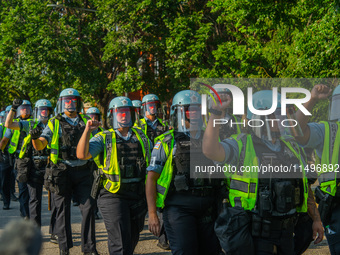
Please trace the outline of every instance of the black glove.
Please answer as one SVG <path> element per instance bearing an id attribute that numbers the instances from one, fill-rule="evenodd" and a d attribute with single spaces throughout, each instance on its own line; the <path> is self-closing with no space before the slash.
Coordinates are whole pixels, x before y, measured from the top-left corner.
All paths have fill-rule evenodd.
<path id="1" fill-rule="evenodd" d="M 35 128 L 29 131 L 29 135 L 30 134 L 32 139 L 35 140 L 39 138 L 42 132 L 42 129 L 38 127 Z"/>
<path id="2" fill-rule="evenodd" d="M 23 100 L 21 99 L 14 99 L 12 104 L 12 108 L 11 109 L 15 111 L 16 111 L 19 106 L 23 103 Z"/>

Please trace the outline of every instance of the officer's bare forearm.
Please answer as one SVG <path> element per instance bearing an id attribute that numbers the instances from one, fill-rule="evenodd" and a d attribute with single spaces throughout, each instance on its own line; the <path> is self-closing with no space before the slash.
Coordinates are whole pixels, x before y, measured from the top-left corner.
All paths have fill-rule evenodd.
<path id="1" fill-rule="evenodd" d="M 157 196 L 156 189 L 157 181 L 160 175 L 160 174 L 157 173 L 152 171 L 149 171 L 147 176 L 146 187 L 146 196 L 147 200 L 148 208 L 149 215 L 156 215 L 157 213 L 156 202 Z"/>
<path id="2" fill-rule="evenodd" d="M 310 185 L 308 190 L 307 207 L 307 211 L 309 215 L 312 219 L 314 221 L 321 221 L 320 215 L 315 202 L 313 191 L 312 192 Z"/>
<path id="3" fill-rule="evenodd" d="M 0 143 L 0 148 L 3 152 L 5 148 L 8 143 L 9 139 L 7 137 L 3 137 Z"/>
<path id="4" fill-rule="evenodd" d="M 14 116 L 16 113 L 15 111 L 11 110 L 10 111 L 6 119 L 5 123 L 5 127 L 8 128 L 16 130 L 20 130 L 19 123 L 17 122 L 13 122 Z"/>
<path id="5" fill-rule="evenodd" d="M 39 139 L 32 140 L 32 143 L 35 149 L 39 151 L 44 149 L 47 145 L 48 143 L 46 139 L 42 137 L 37 138 Z"/>
<path id="6" fill-rule="evenodd" d="M 92 156 L 89 152 L 89 142 L 91 134 L 91 131 L 87 128 L 86 128 L 81 137 L 78 143 L 77 148 L 77 156 L 79 159 L 86 160 L 92 158 Z"/>
<path id="7" fill-rule="evenodd" d="M 207 127 L 204 133 L 202 150 L 205 155 L 206 156 L 211 159 L 220 162 L 224 161 L 225 155 L 225 153 L 223 147 L 219 142 L 219 132 L 220 128 L 218 126 L 214 128 L 214 123 L 215 119 L 220 119 L 221 117 L 214 114 L 211 114 Z"/>

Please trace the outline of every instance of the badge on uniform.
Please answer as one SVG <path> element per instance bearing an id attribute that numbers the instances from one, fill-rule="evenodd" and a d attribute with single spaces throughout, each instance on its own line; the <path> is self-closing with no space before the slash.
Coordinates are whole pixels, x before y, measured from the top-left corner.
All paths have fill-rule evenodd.
<path id="1" fill-rule="evenodd" d="M 152 157 L 150 162 L 150 166 L 155 166 L 156 158 L 157 157 Z"/>
<path id="2" fill-rule="evenodd" d="M 158 149 L 157 150 L 160 148 L 161 142 L 161 141 L 159 141 L 155 144 L 154 149 Z"/>

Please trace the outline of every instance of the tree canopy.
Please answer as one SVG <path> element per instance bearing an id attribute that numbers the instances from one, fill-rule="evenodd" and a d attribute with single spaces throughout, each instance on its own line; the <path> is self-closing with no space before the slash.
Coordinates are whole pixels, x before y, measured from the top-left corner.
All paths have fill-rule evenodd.
<path id="1" fill-rule="evenodd" d="M 289 1 L 239 0 L 189 1 L 169 0 L 64 0 L 60 2 L 37 0 L 10 0 L 0 3 L 0 79 L 1 105 L 6 106 L 15 98 L 19 97 L 35 101 L 42 98 L 50 99 L 54 104 L 62 88 L 73 87 L 78 89 L 84 100 L 94 103 L 104 112 L 112 96 L 141 89 L 146 92 L 154 93 L 160 96 L 161 100 L 168 100 L 178 91 L 189 88 L 191 78 L 335 78 L 339 76 L 340 68 L 339 6 L 333 1 L 326 0 L 312 1 L 299 0 Z M 321 113 L 327 105 L 322 104 Z"/>

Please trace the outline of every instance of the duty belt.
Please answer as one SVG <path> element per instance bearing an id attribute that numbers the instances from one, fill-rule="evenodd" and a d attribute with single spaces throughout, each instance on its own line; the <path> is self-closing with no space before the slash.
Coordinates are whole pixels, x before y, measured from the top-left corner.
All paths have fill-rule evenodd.
<path id="1" fill-rule="evenodd" d="M 48 158 L 48 156 L 33 156 L 33 159 L 36 160 L 47 160 Z"/>
<path id="2" fill-rule="evenodd" d="M 274 230 L 280 230 L 289 228 L 290 226 L 294 226 L 296 222 L 296 215 L 292 215 L 291 217 L 286 218 L 274 217 L 267 220 L 271 221 L 271 229 Z"/>
<path id="3" fill-rule="evenodd" d="M 121 183 L 138 183 L 142 181 L 142 178 L 122 178 L 121 181 Z"/>
<path id="4" fill-rule="evenodd" d="M 186 191 L 178 191 L 175 193 L 186 194 L 190 194 L 192 195 L 201 197 L 212 196 L 214 195 L 214 191 L 213 188 L 207 187 L 203 187 L 205 188 L 192 188 Z"/>

